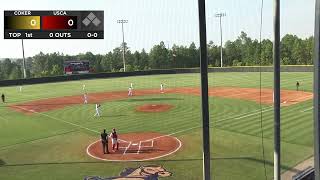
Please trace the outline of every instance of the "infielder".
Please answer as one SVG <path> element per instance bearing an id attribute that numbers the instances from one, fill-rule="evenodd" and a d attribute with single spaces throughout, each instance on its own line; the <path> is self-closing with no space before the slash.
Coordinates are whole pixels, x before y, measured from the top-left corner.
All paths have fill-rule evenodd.
<path id="1" fill-rule="evenodd" d="M 100 117 L 100 113 L 101 113 L 100 109 L 101 105 L 100 104 L 96 104 L 96 112 L 94 116 L 96 116 Z"/>
<path id="2" fill-rule="evenodd" d="M 84 99 L 84 104 L 88 104 L 88 98 L 87 93 L 84 93 L 83 97 Z"/>
<path id="3" fill-rule="evenodd" d="M 128 89 L 128 96 L 133 96 L 133 90 L 130 86 Z"/>
<path id="4" fill-rule="evenodd" d="M 84 92 L 85 90 L 86 85 L 84 84 L 82 86 Z"/>
<path id="5" fill-rule="evenodd" d="M 299 91 L 299 88 L 300 84 L 298 80 L 296 83 L 296 91 Z"/>
<path id="6" fill-rule="evenodd" d="M 130 86 L 132 90 L 133 88 L 133 83 L 130 83 Z"/>
<path id="7" fill-rule="evenodd" d="M 111 132 L 110 136 L 112 140 L 112 148 L 114 152 L 115 146 L 116 146 L 117 151 L 119 149 L 118 136 L 116 132 L 116 130 L 114 127 L 112 130 L 112 134 Z"/>
<path id="8" fill-rule="evenodd" d="M 161 82 L 160 87 L 160 92 L 163 93 L 164 93 L 164 86 Z"/>

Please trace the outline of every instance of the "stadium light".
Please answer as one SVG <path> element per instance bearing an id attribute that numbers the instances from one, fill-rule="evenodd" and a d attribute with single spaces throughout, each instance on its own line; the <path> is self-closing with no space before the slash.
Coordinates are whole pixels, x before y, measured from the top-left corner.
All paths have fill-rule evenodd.
<path id="1" fill-rule="evenodd" d="M 122 20 L 117 20 L 117 23 L 122 24 L 122 30 L 123 42 L 122 41 L 123 49 L 123 55 L 122 53 L 123 57 L 123 60 L 124 72 L 126 72 L 126 68 L 125 57 L 125 46 L 124 41 L 125 43 L 124 36 L 124 25 L 123 24 L 128 23 L 128 20 L 120 19 Z"/>
<path id="2" fill-rule="evenodd" d="M 221 45 L 221 64 L 220 64 L 222 68 L 223 66 L 223 49 L 222 34 L 222 17 L 225 17 L 226 15 L 226 13 L 219 13 L 215 14 L 215 17 L 219 18 L 220 22 L 220 31 Z"/>
<path id="3" fill-rule="evenodd" d="M 24 48 L 24 44 L 23 39 L 21 39 L 22 41 L 22 46 L 23 60 L 23 75 L 25 79 L 27 78 L 26 69 L 25 57 Z"/>

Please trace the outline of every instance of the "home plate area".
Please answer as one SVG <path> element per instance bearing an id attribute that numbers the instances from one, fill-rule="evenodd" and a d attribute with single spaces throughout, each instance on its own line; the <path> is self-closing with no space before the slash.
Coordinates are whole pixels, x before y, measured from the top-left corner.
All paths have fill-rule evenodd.
<path id="1" fill-rule="evenodd" d="M 109 154 L 104 154 L 102 148 L 102 144 L 100 140 L 98 140 L 91 144 L 87 148 L 87 154 L 92 157 L 96 159 L 107 161 L 146 161 L 161 158 L 173 154 L 179 150 L 182 145 L 181 141 L 177 138 L 172 136 L 158 133 L 148 132 L 144 132 L 142 133 L 138 133 L 120 134 L 118 139 L 119 145 L 119 149 L 112 152 L 112 147 L 110 139 L 108 144 L 109 150 Z"/>
<path id="2" fill-rule="evenodd" d="M 154 139 L 140 141 L 138 142 L 134 142 L 130 141 L 130 142 L 123 140 L 119 139 L 120 144 L 119 146 L 119 147 L 120 151 L 122 148 L 123 152 L 123 155 L 128 154 L 135 154 L 151 152 L 154 150 Z M 122 146 L 120 146 L 120 145 L 124 145 Z"/>

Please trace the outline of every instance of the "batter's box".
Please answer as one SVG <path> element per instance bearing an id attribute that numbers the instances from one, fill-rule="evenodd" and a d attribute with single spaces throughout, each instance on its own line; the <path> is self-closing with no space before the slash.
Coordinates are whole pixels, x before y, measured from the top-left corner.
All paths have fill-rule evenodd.
<path id="1" fill-rule="evenodd" d="M 124 140 L 118 139 L 119 147 L 119 149 L 128 149 L 130 146 L 131 144 L 132 143 Z"/>
<path id="2" fill-rule="evenodd" d="M 150 148 L 154 147 L 154 140 L 146 140 L 144 141 L 140 141 L 140 147 L 143 148 Z"/>

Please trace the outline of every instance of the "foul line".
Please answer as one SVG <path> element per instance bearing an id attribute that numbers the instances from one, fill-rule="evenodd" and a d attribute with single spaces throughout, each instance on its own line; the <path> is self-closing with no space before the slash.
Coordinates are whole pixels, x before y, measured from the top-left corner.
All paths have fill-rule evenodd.
<path id="1" fill-rule="evenodd" d="M 301 111 L 302 112 L 306 112 L 313 109 L 314 107 L 313 106 L 311 107 Z"/>
<path id="2" fill-rule="evenodd" d="M 62 120 L 61 118 L 57 118 L 53 116 L 52 116 L 42 113 L 32 110 L 30 110 L 17 106 L 12 106 L 20 109 L 21 109 L 25 111 L 27 111 L 39 114 L 50 118 L 58 121 L 66 123 L 70 125 L 71 125 L 87 130 L 91 132 L 98 133 L 99 135 L 99 132 L 95 130 L 90 129 L 86 127 L 82 126 L 78 124 L 72 123 L 68 121 Z"/>
<path id="3" fill-rule="evenodd" d="M 252 116 L 256 114 L 259 114 L 263 112 L 267 112 L 272 110 L 274 109 L 269 109 L 259 112 L 254 113 L 247 115 L 236 118 L 234 119 L 238 120 L 243 118 Z"/>

